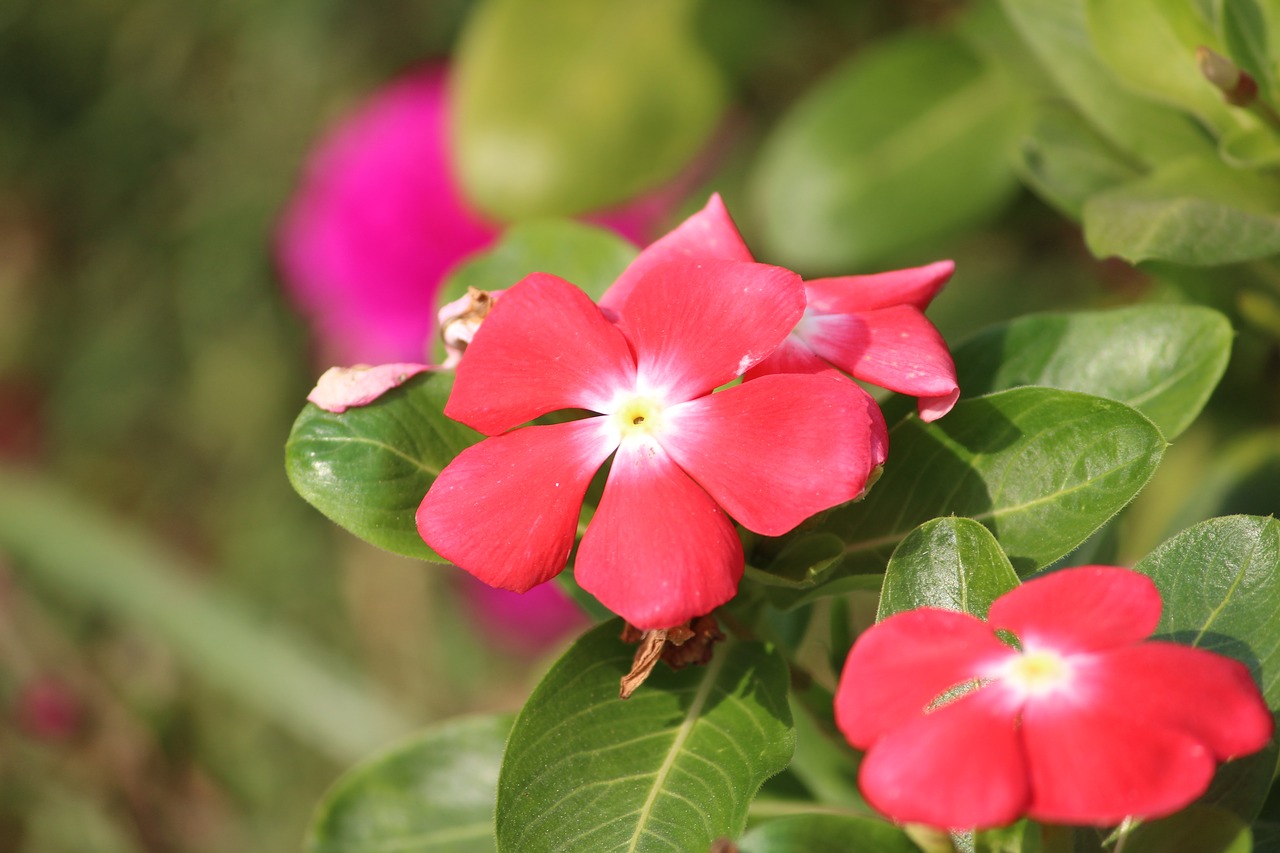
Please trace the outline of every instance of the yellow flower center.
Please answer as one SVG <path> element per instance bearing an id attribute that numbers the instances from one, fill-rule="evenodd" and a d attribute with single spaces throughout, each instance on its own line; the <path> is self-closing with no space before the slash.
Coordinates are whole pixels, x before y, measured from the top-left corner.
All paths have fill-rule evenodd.
<path id="1" fill-rule="evenodd" d="M 1051 651 L 1037 651 L 1022 654 L 1010 662 L 1005 675 L 1006 679 L 1029 696 L 1042 696 L 1064 685 L 1070 675 L 1071 667 L 1061 655 Z"/>
<path id="2" fill-rule="evenodd" d="M 624 402 L 613 415 L 622 438 L 651 436 L 662 427 L 663 405 L 657 400 L 647 397 L 634 397 Z"/>

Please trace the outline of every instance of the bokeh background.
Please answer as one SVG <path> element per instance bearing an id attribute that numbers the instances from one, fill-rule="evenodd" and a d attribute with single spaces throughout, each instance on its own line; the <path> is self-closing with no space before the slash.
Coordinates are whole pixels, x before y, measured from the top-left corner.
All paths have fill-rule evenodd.
<path id="1" fill-rule="evenodd" d="M 1203 302 L 1228 312 L 1239 335 L 1230 371 L 1205 417 L 1173 448 L 1154 484 L 1095 552 L 1130 561 L 1188 523 L 1233 510 L 1268 514 L 1277 510 L 1280 294 L 1274 248 L 1196 265 L 1157 256 L 1140 268 L 1090 253 L 1072 200 L 1160 165 L 1122 151 L 1110 173 L 1088 157 L 1053 160 L 1078 178 L 1068 198 L 1035 156 L 1053 109 L 1096 117 L 1060 89 L 1041 43 L 1026 35 L 1040 4 L 917 0 L 655 0 L 644 16 L 613 3 L 438 0 L 164 2 L 160 0 L 6 0 L 0 8 L 0 847 L 17 853 L 300 850 L 314 803 L 343 769 L 425 723 L 473 709 L 517 709 L 555 646 L 521 643 L 495 629 L 450 570 L 380 553 L 333 525 L 294 494 L 283 473 L 283 441 L 332 348 L 310 329 L 315 318 L 288 298 L 274 241 L 314 146 L 377 90 L 430 61 L 454 65 L 457 168 L 468 198 L 495 227 L 541 215 L 579 215 L 650 197 L 652 237 L 721 191 L 759 257 L 811 275 L 873 271 L 955 257 L 959 271 L 930 314 L 949 339 L 1027 312 L 1164 300 Z"/>

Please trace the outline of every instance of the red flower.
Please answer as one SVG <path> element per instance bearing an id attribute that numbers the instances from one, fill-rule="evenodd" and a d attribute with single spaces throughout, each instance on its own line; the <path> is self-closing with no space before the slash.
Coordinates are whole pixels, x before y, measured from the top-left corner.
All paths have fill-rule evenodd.
<path id="1" fill-rule="evenodd" d="M 807 308 L 803 319 L 784 344 L 749 374 L 748 378 L 780 372 L 818 373 L 835 367 L 863 381 L 918 398 L 919 415 L 924 422 L 936 420 L 951 410 L 959 396 L 955 367 L 945 341 L 923 312 L 955 270 L 953 261 L 941 261 L 926 266 L 877 274 L 818 279 L 806 282 Z"/>
<path id="2" fill-rule="evenodd" d="M 1179 810 L 1206 790 L 1218 762 L 1260 750 L 1272 736 L 1273 720 L 1245 665 L 1201 649 L 1146 639 L 1158 625 L 1161 596 L 1147 576 L 1120 568 L 1089 566 L 1056 572 L 1018 587 L 993 602 L 987 623 L 966 614 L 927 608 L 892 615 L 860 636 L 847 660 L 835 700 L 837 723 L 852 745 L 867 750 L 859 780 L 868 802 L 895 820 L 955 829 L 1002 826 L 1024 815 L 1049 823 L 1110 825 L 1129 817 L 1153 818 Z M 1009 632 L 1019 640 L 1020 650 L 1002 642 L 996 631 Z"/>
<path id="3" fill-rule="evenodd" d="M 920 418 L 930 422 L 947 414 L 960 396 L 954 364 L 945 341 L 923 312 L 954 272 L 953 261 L 942 261 L 924 266 L 875 274 L 819 279 L 805 282 L 806 308 L 802 320 L 780 347 L 746 374 L 747 380 L 774 373 L 821 373 L 836 368 L 866 382 L 919 398 Z M 636 262 L 600 300 L 601 308 L 611 309 L 624 300 L 643 269 L 666 258 L 696 253 L 700 257 L 749 262 L 754 260 L 717 195 L 702 211 L 646 250 L 647 262 Z"/>
<path id="4" fill-rule="evenodd" d="M 884 459 L 885 427 L 876 403 L 852 382 L 824 375 L 771 376 L 713 393 L 765 358 L 785 338 L 804 311 L 803 283 L 791 272 L 767 265 L 705 259 L 705 210 L 639 255 L 620 279 L 607 315 L 576 287 L 552 275 L 533 274 L 505 292 L 480 327 L 459 366 L 446 414 L 492 437 L 462 452 L 438 477 L 417 512 L 419 532 L 438 553 L 493 586 L 522 591 L 548 580 L 565 567 L 574 542 L 586 490 L 599 467 L 614 457 L 598 507 L 585 532 L 575 562 L 576 581 L 609 608 L 642 629 L 669 628 L 712 610 L 732 598 L 743 570 L 743 549 L 729 517 L 763 535 L 781 535 L 817 512 L 859 496 L 871 471 Z M 551 425 L 520 426 L 537 417 L 560 410 L 586 410 L 596 415 Z"/>

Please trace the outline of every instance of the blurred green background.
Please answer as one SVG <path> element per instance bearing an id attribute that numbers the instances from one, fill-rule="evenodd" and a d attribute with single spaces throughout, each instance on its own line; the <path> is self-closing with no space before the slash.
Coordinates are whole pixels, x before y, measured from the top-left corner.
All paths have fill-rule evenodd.
<path id="1" fill-rule="evenodd" d="M 376 552 L 331 524 L 294 494 L 284 476 L 281 446 L 319 370 L 306 327 L 283 298 L 271 253 L 272 231 L 314 140 L 363 97 L 421 61 L 466 51 L 462 138 L 474 140 L 525 106 L 505 103 L 522 63 L 544 87 L 555 85 L 557 46 L 512 55 L 491 20 L 477 36 L 476 4 L 455 0 L 161 2 L 157 0 L 7 0 L 0 8 L 0 712 L 0 851 L 296 851 L 315 802 L 342 769 L 423 723 L 470 709 L 517 709 L 542 667 L 503 654 L 466 622 L 448 571 Z M 1000 10 L 1027 3 L 707 0 L 663 5 L 682 44 L 685 80 L 701 75 L 675 131 L 655 119 L 652 137 L 630 132 L 630 148 L 591 164 L 591 128 L 556 126 L 588 141 L 572 193 L 533 188 L 508 196 L 483 183 L 492 163 L 482 144 L 459 152 L 479 202 L 511 216 L 575 212 L 662 184 L 700 149 L 708 163 L 673 222 L 720 190 L 761 258 L 812 274 L 866 272 L 954 257 L 959 271 L 930 314 L 949 339 L 1030 311 L 1168 299 L 1208 303 L 1228 311 L 1239 333 L 1235 360 L 1209 414 L 1175 446 L 1150 492 L 1133 509 L 1110 553 L 1133 560 L 1180 526 L 1223 511 L 1275 511 L 1279 288 L 1273 261 L 1197 269 L 1095 260 L 1075 223 L 1021 186 L 1017 164 L 1036 100 L 1063 101 Z M 621 71 L 597 55 L 606 101 L 642 97 L 644 55 Z M 867 167 L 879 141 L 919 115 L 930 119 L 905 137 L 939 144 L 894 149 L 907 166 Z M 869 62 L 844 94 L 808 108 L 802 98 L 852 58 Z M 826 158 L 855 165 L 849 174 L 804 171 Z M 484 4 L 490 16 L 520 19 L 506 0 Z M 595 41 L 590 20 L 574 31 L 577 45 Z M 570 18 L 582 3 L 550 4 Z"/>

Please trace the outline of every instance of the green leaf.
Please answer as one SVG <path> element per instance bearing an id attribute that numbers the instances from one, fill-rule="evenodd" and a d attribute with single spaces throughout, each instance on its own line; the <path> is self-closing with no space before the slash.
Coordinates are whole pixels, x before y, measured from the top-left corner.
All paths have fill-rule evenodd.
<path id="1" fill-rule="evenodd" d="M 1148 165 L 1192 154 L 1213 156 L 1212 142 L 1187 115 L 1134 94 L 1125 88 L 1102 62 L 1089 32 L 1084 0 L 1002 0 L 1010 18 L 1064 93 L 1096 129 L 1120 149 Z"/>
<path id="2" fill-rule="evenodd" d="M 878 853 L 919 853 L 919 849 L 903 830 L 886 822 L 875 819 L 815 813 L 773 820 L 758 826 L 741 839 L 737 848 L 743 853 L 843 853 L 854 850 L 874 851 Z"/>
<path id="3" fill-rule="evenodd" d="M 648 680 L 628 701 L 618 699 L 619 680 L 629 669 L 636 647 L 619 641 L 621 623 L 615 620 L 589 631 L 558 661 L 533 693 L 512 730 L 499 782 L 497 832 L 499 850 L 523 853 L 589 850 L 595 853 L 706 850 L 717 837 L 737 837 L 745 823 L 749 802 L 765 779 L 786 767 L 794 747 L 794 733 L 787 699 L 788 671 L 783 659 L 760 644 L 729 642 L 716 646 L 711 663 L 673 672 L 660 663 Z"/>
<path id="4" fill-rule="evenodd" d="M 1165 603 L 1158 632 L 1175 640 L 1233 657 L 1249 666 L 1273 711 L 1280 708 L 1280 622 L 1275 615 L 1280 612 L 1280 521 L 1254 516 L 1235 516 L 1209 520 L 1182 532 L 1135 565 L 1135 569 L 1151 576 L 1161 591 Z"/>
<path id="5" fill-rule="evenodd" d="M 1250 828 L 1238 817 L 1224 810 L 1206 806 L 1193 806 L 1166 818 L 1141 824 L 1126 839 L 1123 848 L 1126 853 L 1249 853 L 1253 849 Z"/>
<path id="6" fill-rule="evenodd" d="M 976 395 L 1026 385 L 1039 385 L 1082 392 L 1118 400 L 1144 413 L 1169 440 L 1180 434 L 1198 415 L 1221 378 L 1230 356 L 1233 332 L 1226 318 L 1214 310 L 1197 306 L 1149 305 L 1105 311 L 1027 316 L 983 332 L 965 342 L 954 351 L 960 386 L 966 395 Z"/>
<path id="7" fill-rule="evenodd" d="M 1261 258 L 1280 252 L 1280 181 L 1271 176 L 1237 170 L 1209 160 L 1188 160 L 1169 164 L 1134 182 L 1094 196 L 1084 206 L 1084 231 L 1089 248 L 1097 257 L 1118 256 L 1134 264 L 1146 260 L 1165 260 L 1196 266 L 1219 265 Z"/>
<path id="8" fill-rule="evenodd" d="M 1226 104 L 1219 91 L 1205 79 L 1195 58 L 1196 47 L 1203 45 L 1223 51 L 1211 21 L 1205 19 L 1193 3 L 1158 0 L 1126 0 L 1122 4 L 1106 0 L 1085 0 L 1089 31 L 1103 61 L 1124 84 L 1134 90 L 1190 111 L 1218 133 L 1233 127 L 1253 125 L 1256 121 L 1244 111 Z"/>
<path id="9" fill-rule="evenodd" d="M 1266 16 L 1255 0 L 1219 0 L 1219 29 L 1228 53 L 1237 66 L 1252 76 L 1258 84 L 1260 97 L 1268 100 L 1275 95 L 1276 88 L 1275 73 L 1270 55 L 1269 40 L 1270 33 Z M 1272 3 L 1270 10 L 1274 14 L 1278 11 Z"/>
<path id="10" fill-rule="evenodd" d="M 1234 167 L 1245 169 L 1264 169 L 1280 164 L 1280 136 L 1270 128 L 1265 126 L 1253 126 L 1226 131 L 1219 140 L 1219 151 L 1224 161 Z"/>
<path id="11" fill-rule="evenodd" d="M 766 255 L 784 265 L 843 272 L 920 245 L 995 213 L 1008 200 L 1017 185 L 1008 160 L 1025 115 L 1014 91 L 999 74 L 989 69 L 953 36 L 909 34 L 865 50 L 810 92 L 779 124 L 766 141 L 752 179 L 756 212 L 762 221 Z"/>
<path id="12" fill-rule="evenodd" d="M 369 853 L 383 850 L 398 853 L 491 853 L 496 849 L 494 837 L 494 804 L 503 749 L 513 721 L 510 714 L 462 718 L 438 726 L 393 749 L 363 763 L 345 774 L 327 794 L 317 809 L 307 840 L 307 853 Z"/>
<path id="13" fill-rule="evenodd" d="M 998 597 L 1018 586 L 1019 579 L 1003 550 L 989 530 L 972 518 L 937 518 L 918 527 L 906 536 L 894 551 L 887 567 L 876 621 L 882 620 L 895 613 L 922 607 L 932 607 L 967 613 L 985 619 L 990 604 Z"/>
<path id="14" fill-rule="evenodd" d="M 518 223 L 505 231 L 496 244 L 457 267 L 443 283 L 437 302 L 441 305 L 463 296 L 470 287 L 489 291 L 509 288 L 530 273 L 539 272 L 554 274 L 578 286 L 594 299 L 598 299 L 639 252 L 630 242 L 609 230 L 570 220 L 542 219 Z"/>
<path id="15" fill-rule="evenodd" d="M 1079 544 L 1133 498 L 1150 477 L 1166 446 L 1157 428 L 1137 411 L 1115 401 L 1056 389 L 1025 387 L 960 402 L 950 414 L 929 425 L 912 416 L 899 423 L 890 433 L 890 454 L 884 475 L 864 502 L 839 506 L 819 522 L 817 532 L 837 534 L 846 543 L 843 552 L 807 584 L 814 593 L 829 595 L 863 583 L 856 575 L 882 572 L 894 549 L 914 527 L 932 518 L 953 514 L 976 519 L 992 531 L 1020 575 L 1044 567 Z M 808 596 L 778 589 L 775 601 L 792 605 Z"/>
<path id="16" fill-rule="evenodd" d="M 295 422 L 286 446 L 286 469 L 294 490 L 329 518 L 369 543 L 404 556 L 440 561 L 422 540 L 416 530 L 415 513 L 428 489 L 443 468 L 464 448 L 480 440 L 481 435 L 442 414 L 453 382 L 453 371 L 437 370 L 418 375 L 369 405 L 334 414 L 308 403 Z"/>
<path id="17" fill-rule="evenodd" d="M 1095 194 L 1134 179 L 1139 174 L 1135 164 L 1114 147 L 1072 108 L 1062 103 L 1046 102 L 1038 106 L 1029 132 L 1020 144 L 1015 164 L 1023 180 L 1039 195 L 1062 212 L 1077 220 L 1081 217 L 1084 203 Z"/>
<path id="18" fill-rule="evenodd" d="M 454 147 L 460 177 L 469 199 L 481 209 L 504 221 L 535 215 L 572 215 L 618 204 L 674 176 L 703 147 L 720 118 L 726 92 L 719 71 L 699 45 L 693 31 L 696 4 L 690 0 L 648 0 L 644 4 L 599 3 L 594 0 L 493 0 L 479 5 L 463 33 L 454 63 Z"/>

